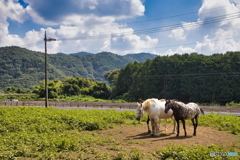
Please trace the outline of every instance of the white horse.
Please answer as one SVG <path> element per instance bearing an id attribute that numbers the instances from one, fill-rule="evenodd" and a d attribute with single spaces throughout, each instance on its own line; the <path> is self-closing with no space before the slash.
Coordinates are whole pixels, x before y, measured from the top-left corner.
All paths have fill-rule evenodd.
<path id="1" fill-rule="evenodd" d="M 174 123 L 174 127 L 173 132 L 174 134 L 176 131 L 176 122 L 174 118 L 172 110 L 166 113 L 164 112 L 165 108 L 165 105 L 166 101 L 164 100 L 160 100 L 153 98 L 152 99 L 148 99 L 146 100 L 142 103 L 136 103 L 138 104 L 137 108 L 137 112 L 136 119 L 139 120 L 141 119 L 144 113 L 147 113 L 149 116 L 152 126 L 152 131 L 151 135 L 155 136 L 159 136 L 159 120 L 162 119 L 166 119 L 170 118 L 172 119 Z"/>

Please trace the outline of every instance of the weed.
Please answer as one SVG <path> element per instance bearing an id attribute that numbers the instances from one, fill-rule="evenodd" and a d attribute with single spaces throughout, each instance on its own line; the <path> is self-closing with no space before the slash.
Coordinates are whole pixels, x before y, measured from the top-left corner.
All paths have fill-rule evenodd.
<path id="1" fill-rule="evenodd" d="M 212 157 L 210 156 L 210 152 L 227 152 L 227 150 L 223 149 L 224 148 L 212 144 L 207 147 L 204 147 L 199 145 L 195 145 L 191 147 L 190 148 L 173 144 L 169 144 L 167 148 L 157 150 L 157 151 L 152 155 L 159 159 L 166 159 L 183 160 L 187 160 L 192 159 L 190 160 L 207 159 L 212 159 L 216 160 L 221 159 L 235 159 L 238 157 L 216 156 Z"/>
<path id="2" fill-rule="evenodd" d="M 240 107 L 240 103 L 236 103 L 232 101 L 232 102 L 226 104 L 226 106 L 235 107 Z"/>
<path id="3" fill-rule="evenodd" d="M 120 151 L 124 151 L 125 149 L 123 146 L 119 145 L 114 145 L 108 148 L 109 150 Z"/>

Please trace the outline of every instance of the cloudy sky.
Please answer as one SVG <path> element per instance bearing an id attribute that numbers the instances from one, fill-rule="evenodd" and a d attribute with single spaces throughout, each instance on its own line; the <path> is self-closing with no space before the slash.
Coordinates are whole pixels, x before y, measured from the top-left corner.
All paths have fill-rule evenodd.
<path id="1" fill-rule="evenodd" d="M 200 54 L 210 55 L 216 53 L 224 53 L 228 51 L 240 51 L 240 0 L 0 0 L 0 47 L 9 46 L 18 46 L 32 50 L 44 52 L 44 34 L 46 30 L 47 38 L 56 38 L 58 41 L 47 42 L 48 53 L 74 53 L 84 51 L 94 53 L 98 53 L 102 51 L 107 51 L 122 55 L 130 53 L 135 53 L 146 52 L 159 55 L 167 55 L 197 52 Z"/>

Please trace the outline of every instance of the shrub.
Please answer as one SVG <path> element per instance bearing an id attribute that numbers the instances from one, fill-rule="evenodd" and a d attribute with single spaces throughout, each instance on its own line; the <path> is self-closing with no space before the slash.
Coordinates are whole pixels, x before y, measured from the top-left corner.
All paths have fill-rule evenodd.
<path id="1" fill-rule="evenodd" d="M 209 147 L 204 147 L 199 145 L 195 145 L 191 147 L 187 147 L 173 144 L 169 144 L 166 148 L 157 150 L 157 151 L 152 155 L 159 159 L 166 160 L 164 159 L 181 160 L 189 160 L 189 159 L 193 160 L 197 160 L 202 159 L 202 160 L 209 159 L 217 160 L 222 159 L 235 159 L 238 157 L 222 156 L 210 156 L 210 152 L 235 152 L 237 151 L 233 148 L 232 148 L 229 150 L 223 149 L 222 147 L 214 145 L 214 144 L 207 146 Z"/>

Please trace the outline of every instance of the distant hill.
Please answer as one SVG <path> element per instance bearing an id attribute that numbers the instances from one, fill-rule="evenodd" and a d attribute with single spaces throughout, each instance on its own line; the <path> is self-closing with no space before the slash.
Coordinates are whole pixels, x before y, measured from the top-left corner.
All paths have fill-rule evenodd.
<path id="1" fill-rule="evenodd" d="M 68 54 L 71 55 L 92 55 L 93 53 L 86 52 L 82 51 L 83 52 L 74 53 Z"/>
<path id="2" fill-rule="evenodd" d="M 145 62 L 147 58 L 148 59 L 153 59 L 158 56 L 153 54 L 147 53 L 140 53 L 138 54 L 128 54 L 125 56 L 131 57 L 135 59 L 139 62 Z"/>
<path id="3" fill-rule="evenodd" d="M 83 50 L 82 52 L 74 53 L 67 54 L 63 53 L 56 53 L 55 55 L 69 56 L 70 55 L 90 55 L 94 53 L 84 52 Z"/>
<path id="4" fill-rule="evenodd" d="M 66 54 L 62 53 L 54 54 L 48 54 L 48 76 L 49 80 L 57 79 L 61 79 L 67 77 L 76 77 L 80 76 L 85 78 L 89 78 L 100 81 L 105 81 L 104 75 L 107 71 L 115 69 L 120 69 L 124 67 L 129 63 L 136 61 L 139 62 L 143 62 L 147 59 L 151 59 L 156 56 L 148 53 L 133 54 L 122 56 L 108 52 L 103 52 L 95 54 L 90 53 L 86 52 L 77 52 L 79 53 Z M 45 76 L 45 54 L 40 52 L 32 51 L 27 49 L 14 46 L 9 47 L 1 47 L 0 50 L 0 91 L 7 87 L 11 86 L 28 89 L 35 85 L 39 85 L 41 80 L 44 80 Z"/>

